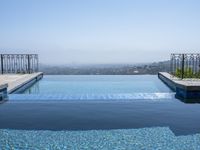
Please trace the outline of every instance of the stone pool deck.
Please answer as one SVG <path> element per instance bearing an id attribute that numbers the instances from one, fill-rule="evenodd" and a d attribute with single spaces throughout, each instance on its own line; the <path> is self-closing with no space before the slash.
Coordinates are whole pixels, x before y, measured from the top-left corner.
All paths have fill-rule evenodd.
<path id="1" fill-rule="evenodd" d="M 195 102 L 199 101 L 200 103 L 200 79 L 194 79 L 188 78 L 182 79 L 175 77 L 170 74 L 166 72 L 159 72 L 158 75 L 158 77 L 174 91 L 176 91 L 176 97 L 181 99 L 185 101 L 186 102 Z"/>
<path id="2" fill-rule="evenodd" d="M 43 77 L 43 73 L 41 72 L 37 72 L 39 73 L 25 74 L 6 74 L 0 75 L 0 87 L 7 84 L 8 85 L 7 90 L 7 94 L 12 93 L 20 89 L 22 89 L 28 86 L 29 86 Z"/>

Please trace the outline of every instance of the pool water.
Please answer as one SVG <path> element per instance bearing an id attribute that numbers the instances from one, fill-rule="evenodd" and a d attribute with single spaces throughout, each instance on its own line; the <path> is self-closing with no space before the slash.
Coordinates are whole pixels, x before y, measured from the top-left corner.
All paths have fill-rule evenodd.
<path id="1" fill-rule="evenodd" d="M 153 75 L 131 75 L 88 75 L 71 75 L 67 76 L 63 75 L 64 76 L 46 76 L 40 81 L 36 83 L 28 89 L 22 91 L 18 91 L 15 95 L 10 95 L 10 99 L 24 99 L 29 100 L 33 99 L 42 100 L 46 99 L 51 100 L 59 99 L 60 100 L 121 100 L 146 99 L 150 99 L 154 100 L 170 98 L 174 96 L 174 93 L 163 83 L 159 80 L 157 76 Z M 24 94 L 22 95 L 18 94 Z"/>
<path id="2" fill-rule="evenodd" d="M 8 127 L 12 129 L 45 130 L 79 130 L 124 129 L 167 126 L 177 135 L 188 134 L 192 134 L 200 132 L 200 116 L 199 118 L 200 110 L 198 104 L 186 104 L 180 101 L 175 98 L 175 93 L 168 88 L 164 83 L 160 81 L 156 75 L 108 75 L 104 76 L 98 75 L 60 75 L 52 76 L 44 76 L 44 78 L 29 88 L 23 91 L 18 91 L 18 93 L 12 94 L 9 95 L 9 100 L 0 110 L 0 116 L 4 121 L 0 123 L 0 128 L 4 128 Z M 17 116 L 13 116 L 13 114 L 18 114 Z"/>
<path id="3" fill-rule="evenodd" d="M 187 104 L 182 102 L 175 98 L 174 93 L 154 75 L 124 76 L 99 76 L 92 75 L 90 76 L 44 76 L 44 78 L 26 90 L 9 95 L 9 100 L 0 106 L 0 149 L 145 149 L 149 150 L 154 149 L 192 149 L 196 150 L 200 149 L 199 145 L 200 137 L 200 111 L 199 104 Z"/>
<path id="4" fill-rule="evenodd" d="M 157 76 L 151 75 L 137 75 L 133 76 L 129 75 L 71 75 L 67 76 L 63 75 L 64 76 L 44 76 L 44 78 L 40 81 L 27 90 L 23 91 L 24 94 L 48 94 L 52 93 L 67 94 L 101 94 L 108 94 L 129 93 L 146 93 L 171 92 L 171 90 L 160 81 Z"/>

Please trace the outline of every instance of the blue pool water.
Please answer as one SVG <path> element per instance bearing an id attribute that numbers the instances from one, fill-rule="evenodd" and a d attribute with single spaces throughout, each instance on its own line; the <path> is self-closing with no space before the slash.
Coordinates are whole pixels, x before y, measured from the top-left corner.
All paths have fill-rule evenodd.
<path id="1" fill-rule="evenodd" d="M 117 75 L 113 76 L 109 75 L 104 76 L 96 75 L 79 75 L 75 76 L 44 76 L 43 79 L 24 91 L 19 91 L 14 95 L 10 95 L 10 99 L 24 99 L 29 100 L 33 99 L 42 100 L 48 99 L 49 100 L 53 100 L 57 99 L 62 100 L 118 100 L 149 99 L 156 100 L 170 98 L 174 96 L 174 93 L 163 83 L 159 80 L 157 76 L 153 75 L 145 75 L 141 76 L 137 75 L 133 76 L 129 75 Z"/>
<path id="2" fill-rule="evenodd" d="M 200 108 L 199 104 L 186 104 L 176 99 L 173 92 L 155 76 L 149 75 L 141 76 L 44 76 L 44 78 L 29 88 L 24 91 L 9 95 L 9 100 L 0 106 L 0 149 L 80 149 L 145 149 L 149 150 L 154 149 L 184 149 L 190 149 L 199 150 L 200 138 Z"/>
<path id="3" fill-rule="evenodd" d="M 62 94 L 108 94 L 131 93 L 148 93 L 171 92 L 171 90 L 160 81 L 157 76 L 153 75 L 142 75 L 144 76 L 138 75 L 133 76 L 123 75 L 114 75 L 116 76 L 110 75 L 72 75 L 66 76 L 62 75 L 64 76 L 44 76 L 44 78 L 40 81 L 27 90 L 23 91 L 23 93 L 28 94 L 49 94 L 53 93 Z"/>

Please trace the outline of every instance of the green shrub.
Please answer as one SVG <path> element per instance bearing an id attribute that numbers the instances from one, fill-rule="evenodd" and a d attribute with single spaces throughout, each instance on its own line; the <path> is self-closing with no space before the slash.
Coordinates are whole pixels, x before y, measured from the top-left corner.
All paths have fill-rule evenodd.
<path id="1" fill-rule="evenodd" d="M 182 70 L 178 68 L 177 67 L 175 74 L 175 76 L 181 78 L 182 74 Z"/>
<path id="2" fill-rule="evenodd" d="M 200 78 L 200 71 L 199 71 L 196 73 L 193 72 L 192 68 L 185 68 L 184 71 L 183 78 Z M 179 78 L 182 78 L 182 69 L 178 68 L 177 68 L 175 72 L 175 76 Z"/>

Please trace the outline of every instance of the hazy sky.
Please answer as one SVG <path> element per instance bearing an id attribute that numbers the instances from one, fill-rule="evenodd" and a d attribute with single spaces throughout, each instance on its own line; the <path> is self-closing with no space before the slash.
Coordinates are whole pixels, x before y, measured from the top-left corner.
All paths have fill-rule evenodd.
<path id="1" fill-rule="evenodd" d="M 77 64 L 88 63 L 92 64 L 101 63 L 133 63 L 159 61 L 169 59 L 170 53 L 175 52 L 200 52 L 200 0 L 0 0 L 0 53 L 39 53 L 41 63 L 60 64 Z"/>

